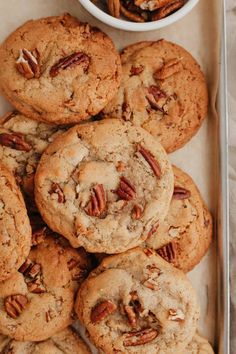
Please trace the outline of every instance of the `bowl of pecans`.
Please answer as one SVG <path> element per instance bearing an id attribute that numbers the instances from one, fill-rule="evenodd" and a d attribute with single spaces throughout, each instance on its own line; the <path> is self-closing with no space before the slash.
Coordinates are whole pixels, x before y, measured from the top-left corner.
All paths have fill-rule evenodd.
<path id="1" fill-rule="evenodd" d="M 148 31 L 165 27 L 179 20 L 192 10 L 194 6 L 198 3 L 198 0 L 79 0 L 86 10 L 101 21 L 113 27 L 129 31 Z"/>

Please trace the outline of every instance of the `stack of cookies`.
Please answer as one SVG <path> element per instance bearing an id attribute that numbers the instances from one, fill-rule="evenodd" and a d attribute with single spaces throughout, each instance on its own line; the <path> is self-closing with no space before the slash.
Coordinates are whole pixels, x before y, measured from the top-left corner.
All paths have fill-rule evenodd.
<path id="1" fill-rule="evenodd" d="M 89 338 L 100 353 L 113 354 L 172 354 L 213 353 L 211 346 L 197 332 L 199 305 L 195 290 L 185 274 L 198 264 L 209 248 L 212 237 L 212 218 L 192 178 L 170 162 L 167 154 L 185 145 L 198 130 L 206 114 L 208 102 L 206 83 L 199 66 L 191 55 L 178 45 L 163 40 L 137 43 L 126 48 L 120 56 L 110 38 L 98 29 L 88 26 L 67 14 L 59 17 L 52 17 L 28 22 L 11 34 L 0 47 L 0 91 L 16 109 L 0 119 L 0 347 L 1 353 L 90 353 L 91 351 L 71 326 L 79 318 Z"/>

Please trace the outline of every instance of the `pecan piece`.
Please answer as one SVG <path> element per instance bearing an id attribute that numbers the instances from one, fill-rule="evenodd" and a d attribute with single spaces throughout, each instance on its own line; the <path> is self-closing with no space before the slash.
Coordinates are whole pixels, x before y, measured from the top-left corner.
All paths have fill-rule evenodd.
<path id="1" fill-rule="evenodd" d="M 59 71 L 65 70 L 68 68 L 72 68 L 78 65 L 83 65 L 83 69 L 86 73 L 90 64 L 90 59 L 88 55 L 82 52 L 77 52 L 61 59 L 55 64 L 54 64 L 50 70 L 50 75 L 51 77 L 55 77 L 61 72 Z"/>
<path id="2" fill-rule="evenodd" d="M 110 14 L 114 17 L 119 18 L 120 16 L 120 0 L 107 0 L 108 9 Z"/>
<path id="3" fill-rule="evenodd" d="M 180 71 L 182 69 L 182 65 L 179 59 L 175 58 L 173 59 L 171 59 L 168 61 L 159 69 L 153 74 L 154 79 L 158 80 L 162 80 L 166 79 Z"/>
<path id="4" fill-rule="evenodd" d="M 175 242 L 171 242 L 169 243 L 163 247 L 157 250 L 157 253 L 164 259 L 168 262 L 172 263 L 174 262 L 176 258 L 177 248 L 177 244 Z"/>
<path id="5" fill-rule="evenodd" d="M 142 251 L 147 255 L 145 256 L 150 257 L 156 253 L 152 250 L 153 249 L 147 248 Z"/>
<path id="6" fill-rule="evenodd" d="M 104 190 L 104 188 L 102 184 L 98 184 L 93 187 L 93 193 L 87 206 L 86 213 L 90 216 L 100 217 L 104 212 L 106 208 L 106 194 Z"/>
<path id="7" fill-rule="evenodd" d="M 117 308 L 116 304 L 108 300 L 100 303 L 94 307 L 91 313 L 91 319 L 92 323 L 97 323 L 101 321 L 107 317 L 109 315 L 114 312 Z"/>
<path id="8" fill-rule="evenodd" d="M 146 10 L 153 11 L 166 5 L 166 4 L 170 2 L 170 0 L 135 0 L 134 2 L 137 7 L 138 5 L 141 9 Z"/>
<path id="9" fill-rule="evenodd" d="M 69 271 L 71 271 L 72 275 L 72 280 L 77 281 L 78 281 L 82 280 L 86 278 L 88 274 L 88 270 L 80 266 L 80 262 L 77 260 L 73 258 L 67 262 L 67 263 Z"/>
<path id="10" fill-rule="evenodd" d="M 142 211 L 143 211 L 141 207 L 138 205 L 134 205 L 133 209 L 132 210 L 132 218 L 136 220 L 139 220 L 140 219 L 142 215 Z"/>
<path id="11" fill-rule="evenodd" d="M 132 21 L 141 23 L 144 22 L 145 22 L 145 20 L 144 16 L 141 15 L 143 14 L 139 14 L 131 11 L 127 9 L 126 8 L 126 7 L 121 4 L 120 7 L 120 12 L 126 17 Z"/>
<path id="12" fill-rule="evenodd" d="M 124 342 L 124 346 L 134 346 L 143 345 L 152 341 L 158 336 L 158 331 L 152 328 L 147 328 L 136 332 L 131 332 L 127 333 Z"/>
<path id="13" fill-rule="evenodd" d="M 185 316 L 182 310 L 178 309 L 170 309 L 169 311 L 169 315 L 168 320 L 175 321 L 179 322 L 184 320 L 185 318 Z"/>
<path id="14" fill-rule="evenodd" d="M 116 193 L 120 198 L 120 199 L 129 201 L 135 198 L 136 194 L 136 190 L 134 186 L 123 176 L 120 178 L 120 182 L 117 191 L 116 189 Z"/>
<path id="15" fill-rule="evenodd" d="M 136 327 L 137 323 L 137 318 L 134 310 L 132 306 L 128 305 L 125 305 L 124 308 L 124 310 L 127 315 L 129 322 L 132 327 Z"/>
<path id="16" fill-rule="evenodd" d="M 135 66 L 131 65 L 133 66 L 131 67 L 130 72 L 131 76 L 139 75 L 139 74 L 143 72 L 144 68 L 144 67 L 143 65 Z"/>
<path id="17" fill-rule="evenodd" d="M 21 49 L 19 57 L 16 62 L 16 67 L 19 72 L 25 77 L 28 79 L 37 78 L 41 77 L 40 76 L 39 56 L 37 49 L 35 51 L 31 52 L 29 50 L 25 49 Z"/>
<path id="18" fill-rule="evenodd" d="M 25 141 L 24 135 L 20 133 L 1 133 L 0 136 L 0 144 L 2 145 L 16 150 L 28 152 L 32 149 L 31 145 Z"/>
<path id="19" fill-rule="evenodd" d="M 37 279 L 28 283 L 27 284 L 28 290 L 32 293 L 38 294 L 45 293 L 46 291 L 45 287 L 42 285 L 39 279 Z"/>
<path id="20" fill-rule="evenodd" d="M 16 295 L 12 295 L 5 298 L 4 303 L 5 309 L 8 315 L 14 319 L 15 319 L 20 316 L 20 315 L 26 307 L 28 300 L 26 296 L 24 295 L 18 294 Z"/>
<path id="21" fill-rule="evenodd" d="M 184 188 L 177 186 L 175 186 L 174 189 L 173 195 L 173 199 L 181 200 L 190 198 L 191 194 L 192 193 L 188 190 Z"/>
<path id="22" fill-rule="evenodd" d="M 184 5 L 185 1 L 183 0 L 176 0 L 169 3 L 165 6 L 156 11 L 152 16 L 152 21 L 160 20 L 161 19 L 166 17 L 179 9 Z"/>
<path id="23" fill-rule="evenodd" d="M 138 143 L 137 150 L 144 158 L 148 163 L 153 171 L 157 178 L 160 179 L 161 175 L 161 170 L 159 164 L 154 157 L 151 152 L 147 150 L 142 146 L 139 144 Z"/>
<path id="24" fill-rule="evenodd" d="M 130 105 L 125 102 L 124 102 L 122 106 L 122 119 L 125 121 L 129 121 L 132 115 L 132 111 L 131 110 Z"/>
<path id="25" fill-rule="evenodd" d="M 147 239 L 151 237 L 157 230 L 159 226 L 159 224 L 157 224 L 153 226 L 152 227 L 148 233 Z"/>
<path id="26" fill-rule="evenodd" d="M 19 268 L 19 272 L 23 274 L 25 277 L 36 278 L 37 275 L 41 272 L 41 268 L 40 264 L 35 263 L 35 265 L 30 259 L 26 259 L 26 260 L 23 265 Z"/>
<path id="27" fill-rule="evenodd" d="M 49 192 L 50 196 L 52 194 L 57 194 L 58 196 L 58 203 L 65 203 L 65 197 L 63 192 L 59 184 L 57 183 L 53 183 Z"/>
<path id="28" fill-rule="evenodd" d="M 166 113 L 164 109 L 158 104 L 158 101 L 163 98 L 166 98 L 166 94 L 158 87 L 154 85 L 151 85 L 148 89 L 148 93 L 146 94 L 146 98 L 148 101 L 152 109 L 157 110 L 164 114 Z"/>

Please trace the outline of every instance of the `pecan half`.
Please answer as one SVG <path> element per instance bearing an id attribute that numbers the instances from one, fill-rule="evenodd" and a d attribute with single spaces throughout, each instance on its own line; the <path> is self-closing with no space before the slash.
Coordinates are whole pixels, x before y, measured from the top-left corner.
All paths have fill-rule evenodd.
<path id="1" fill-rule="evenodd" d="M 167 261 L 167 262 L 172 263 L 175 261 L 177 252 L 177 244 L 174 242 L 170 242 L 165 246 L 157 250 L 157 252 L 161 257 Z"/>
<path id="2" fill-rule="evenodd" d="M 122 106 L 122 119 L 125 121 L 129 121 L 132 115 L 132 111 L 131 110 L 130 105 L 125 102 L 124 102 Z"/>
<path id="3" fill-rule="evenodd" d="M 132 327 L 136 327 L 137 323 L 137 319 L 136 314 L 132 306 L 128 305 L 125 305 L 124 308 L 124 310 L 127 315 L 129 322 Z"/>
<path id="4" fill-rule="evenodd" d="M 107 0 L 108 9 L 110 14 L 114 17 L 119 18 L 120 16 L 120 0 Z"/>
<path id="5" fill-rule="evenodd" d="M 164 109 L 158 103 L 160 99 L 165 98 L 166 98 L 166 96 L 165 92 L 161 90 L 158 86 L 152 85 L 148 88 L 148 93 L 146 94 L 146 98 L 148 101 L 152 109 L 159 111 L 164 114 L 166 113 Z"/>
<path id="6" fill-rule="evenodd" d="M 116 189 L 116 194 L 118 195 L 120 199 L 129 201 L 135 198 L 136 194 L 136 190 L 134 186 L 123 176 L 120 178 L 120 182 L 117 191 Z"/>
<path id="7" fill-rule="evenodd" d="M 116 304 L 108 300 L 100 303 L 94 307 L 91 313 L 91 319 L 92 323 L 97 323 L 101 321 L 107 317 L 109 315 L 114 312 L 117 308 Z"/>
<path id="8" fill-rule="evenodd" d="M 173 199 L 182 200 L 190 198 L 191 194 L 192 193 L 188 190 L 184 188 L 177 186 L 175 186 L 174 189 L 173 195 Z"/>
<path id="9" fill-rule="evenodd" d="M 59 184 L 57 183 L 53 183 L 49 192 L 50 196 L 52 194 L 57 194 L 58 196 L 58 203 L 65 203 L 65 197 L 63 192 Z"/>
<path id="10" fill-rule="evenodd" d="M 32 149 L 31 145 L 25 141 L 24 135 L 20 133 L 1 133 L 0 136 L 0 145 L 2 145 L 16 150 L 28 152 Z"/>
<path id="11" fill-rule="evenodd" d="M 134 205 L 133 209 L 132 210 L 132 218 L 136 220 L 139 220 L 142 216 L 143 209 L 138 205 Z"/>
<path id="12" fill-rule="evenodd" d="M 86 209 L 86 213 L 90 216 L 100 217 L 104 212 L 106 209 L 106 194 L 104 190 L 104 188 L 102 184 L 98 184 L 93 187 L 93 193 L 90 198 L 90 200 L 88 204 Z"/>
<path id="13" fill-rule="evenodd" d="M 155 12 L 152 16 L 152 21 L 153 21 L 159 20 L 166 17 L 179 9 L 184 5 L 185 1 L 186 0 L 175 0 L 171 2 L 170 2 L 165 6 L 164 6 Z"/>
<path id="14" fill-rule="evenodd" d="M 158 80 L 162 80 L 166 79 L 180 71 L 182 69 L 182 65 L 180 59 L 174 58 L 175 59 L 171 59 L 168 61 L 159 69 L 153 74 L 154 79 Z"/>
<path id="15" fill-rule="evenodd" d="M 131 67 L 130 72 L 131 76 L 139 75 L 139 74 L 143 72 L 144 68 L 144 67 L 143 65 L 135 66 L 131 65 L 133 66 Z"/>
<path id="16" fill-rule="evenodd" d="M 65 70 L 68 68 L 72 68 L 78 65 L 83 65 L 83 69 L 86 73 L 90 64 L 90 59 L 88 55 L 82 52 L 77 52 L 61 59 L 54 65 L 52 67 L 50 70 L 50 75 L 51 77 L 55 77 L 61 72 L 59 71 Z"/>
<path id="17" fill-rule="evenodd" d="M 150 166 L 157 178 L 160 179 L 161 177 L 161 170 L 159 164 L 154 157 L 151 152 L 147 150 L 142 146 L 139 143 L 137 146 L 137 150 L 144 158 Z"/>
<path id="18" fill-rule="evenodd" d="M 25 77 L 28 79 L 37 78 L 41 77 L 40 76 L 40 75 L 39 54 L 37 50 L 37 48 L 35 51 L 31 52 L 29 50 L 25 49 L 21 49 L 19 57 L 16 62 L 16 67 L 19 72 Z"/>
<path id="19" fill-rule="evenodd" d="M 143 345 L 152 341 L 158 336 L 158 331 L 152 328 L 147 328 L 136 332 L 130 332 L 126 334 L 124 342 L 124 346 L 134 346 Z"/>
<path id="20" fill-rule="evenodd" d="M 146 10 L 153 11 L 166 5 L 166 4 L 170 2 L 170 0 L 135 0 L 134 2 L 137 7 L 138 5 L 141 9 Z"/>
<path id="21" fill-rule="evenodd" d="M 16 294 L 18 295 L 12 295 L 5 298 L 4 303 L 5 309 L 8 315 L 14 319 L 15 319 L 20 316 L 20 315 L 26 307 L 28 300 L 26 296 L 21 294 Z"/>
<path id="22" fill-rule="evenodd" d="M 120 7 L 120 11 L 124 16 L 128 18 L 132 21 L 141 23 L 144 22 L 145 22 L 145 17 L 140 14 L 133 12 L 121 4 Z"/>
<path id="23" fill-rule="evenodd" d="M 169 315 L 168 320 L 175 321 L 179 322 L 184 320 L 185 318 L 185 316 L 182 310 L 178 309 L 170 309 L 169 311 Z"/>

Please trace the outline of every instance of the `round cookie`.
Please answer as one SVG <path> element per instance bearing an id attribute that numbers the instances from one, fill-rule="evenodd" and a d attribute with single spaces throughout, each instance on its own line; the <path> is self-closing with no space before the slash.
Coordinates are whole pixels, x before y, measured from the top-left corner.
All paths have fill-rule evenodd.
<path id="1" fill-rule="evenodd" d="M 1 349 L 1 336 L 0 339 L 0 347 L 1 353 L 8 354 L 55 354 L 91 354 L 91 352 L 86 344 L 82 339 L 73 329 L 70 327 L 56 334 L 49 339 L 42 342 L 32 342 L 26 341 L 22 342 L 10 339 L 9 337 L 5 337 L 5 341 Z"/>
<path id="2" fill-rule="evenodd" d="M 103 112 L 108 119 L 110 116 L 122 119 L 126 121 L 131 121 L 134 125 L 142 127 L 152 134 L 163 146 L 168 153 L 177 150 L 187 143 L 198 130 L 207 112 L 208 102 L 208 97 L 207 88 L 204 76 L 198 64 L 192 56 L 183 48 L 173 43 L 162 40 L 154 42 L 141 42 L 127 47 L 121 55 L 123 74 L 122 82 L 117 95 L 108 103 Z"/>
<path id="3" fill-rule="evenodd" d="M 115 49 L 114 44 L 108 36 L 99 30 L 79 21 L 68 14 L 61 16 L 28 21 L 9 36 L 1 46 L 0 51 L 0 85 L 2 93 L 12 104 L 18 110 L 31 118 L 41 121 L 60 124 L 76 123 L 98 113 L 112 99 L 120 84 L 121 72 L 120 56 Z"/>
<path id="4" fill-rule="evenodd" d="M 0 163 L 0 256 L 0 281 L 4 280 L 12 276 L 24 262 L 30 251 L 31 239 L 31 229 L 24 201 L 20 191 L 15 182 L 13 175 Z"/>
<path id="5" fill-rule="evenodd" d="M 85 277 L 84 270 L 84 256 L 79 254 L 77 250 L 65 246 L 61 244 L 60 240 L 53 237 L 47 237 L 43 242 L 32 248 L 28 258 L 18 271 L 9 279 L 0 283 L 0 332 L 10 337 L 20 341 L 41 341 L 46 339 L 58 332 L 66 328 L 72 321 L 74 300 L 74 296 L 79 286 Z"/>
<path id="6" fill-rule="evenodd" d="M 142 354 L 175 353 L 184 349 L 192 339 L 195 332 L 199 314 L 199 308 L 195 292 L 184 273 L 174 268 L 149 249 L 142 249 L 136 248 L 121 254 L 105 258 L 99 267 L 92 272 L 88 278 L 82 285 L 78 293 L 75 306 L 75 310 L 81 321 L 85 326 L 91 339 L 97 348 L 101 349 L 105 354 L 120 353 L 137 353 Z"/>
<path id="7" fill-rule="evenodd" d="M 184 351 L 178 354 L 214 354 L 214 352 L 211 346 L 207 340 L 197 334 L 193 337 L 193 339 Z"/>
<path id="8" fill-rule="evenodd" d="M 35 178 L 35 195 L 38 208 L 45 221 L 52 230 L 68 238 L 73 247 L 83 246 L 87 251 L 92 252 L 118 253 L 141 244 L 150 234 L 154 232 L 157 225 L 167 214 L 173 191 L 173 172 L 164 150 L 158 142 L 148 133 L 140 127 L 134 127 L 130 124 L 116 119 L 110 119 L 74 127 L 53 142 L 44 153 L 40 161 Z"/>
<path id="9" fill-rule="evenodd" d="M 16 112 L 10 112 L 0 118 L 0 159 L 15 176 L 18 183 L 26 194 L 32 196 L 34 188 L 34 176 L 38 163 L 43 152 L 46 148 L 57 136 L 65 131 L 69 127 L 61 126 L 57 126 L 36 121 L 26 117 L 20 113 L 15 111 Z"/>
<path id="10" fill-rule="evenodd" d="M 196 185 L 190 176 L 177 167 L 173 166 L 175 185 L 172 199 L 169 211 L 164 221 L 160 223 L 155 234 L 151 235 L 149 239 L 146 241 L 146 245 L 156 250 L 163 258 L 174 266 L 186 272 L 192 270 L 200 261 L 206 253 L 212 241 L 212 217 L 206 206 Z"/>

